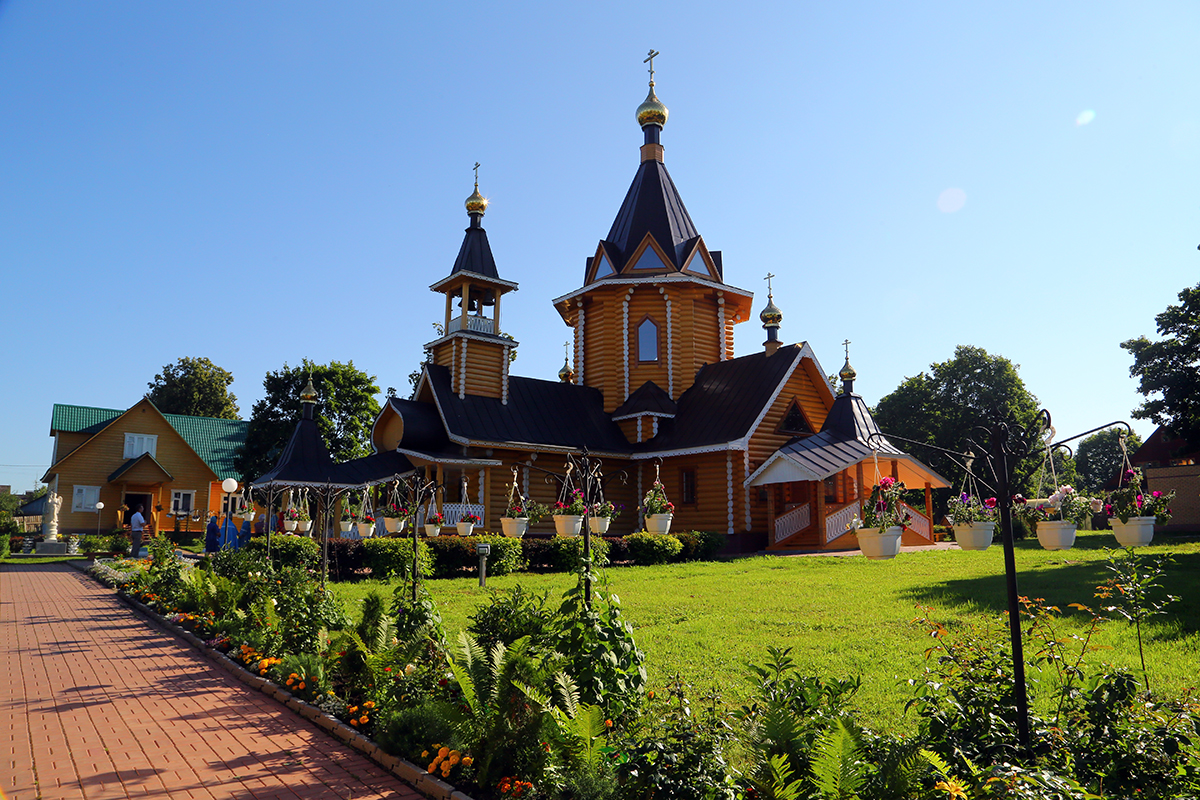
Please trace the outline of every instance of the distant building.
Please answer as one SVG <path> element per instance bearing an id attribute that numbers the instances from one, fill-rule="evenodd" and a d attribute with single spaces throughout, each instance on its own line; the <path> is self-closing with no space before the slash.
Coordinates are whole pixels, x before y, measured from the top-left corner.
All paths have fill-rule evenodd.
<path id="1" fill-rule="evenodd" d="M 1185 440 L 1172 436 L 1164 427 L 1158 427 L 1129 459 L 1133 464 L 1142 468 L 1149 491 L 1176 491 L 1176 496 L 1171 505 L 1172 519 L 1167 525 L 1156 528 L 1169 532 L 1200 532 L 1200 466 L 1197 462 L 1200 457 L 1200 453 L 1187 447 Z"/>

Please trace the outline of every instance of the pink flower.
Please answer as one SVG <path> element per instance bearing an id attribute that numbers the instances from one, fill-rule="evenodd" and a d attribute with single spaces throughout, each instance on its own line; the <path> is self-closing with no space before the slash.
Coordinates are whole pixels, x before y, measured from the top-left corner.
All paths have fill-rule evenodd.
<path id="1" fill-rule="evenodd" d="M 997 501 L 995 497 L 989 497 L 984 502 L 984 506 L 989 509 L 995 509 L 997 506 Z"/>
<path id="2" fill-rule="evenodd" d="M 880 479 L 879 485 L 882 489 L 886 490 L 891 488 L 896 482 L 894 478 L 890 477 L 884 477 Z"/>
<path id="3" fill-rule="evenodd" d="M 1154 491 L 1153 490 L 1152 495 L 1153 498 L 1157 498 L 1161 497 L 1161 492 L 1159 491 Z"/>

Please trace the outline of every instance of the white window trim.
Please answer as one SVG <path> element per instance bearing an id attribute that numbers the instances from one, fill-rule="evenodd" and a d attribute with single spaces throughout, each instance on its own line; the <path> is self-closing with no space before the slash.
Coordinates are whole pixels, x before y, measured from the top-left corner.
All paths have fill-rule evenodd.
<path id="1" fill-rule="evenodd" d="M 90 486 L 74 485 L 72 488 L 72 512 L 95 512 L 100 490 L 100 486 Z M 82 499 L 81 498 L 80 490 L 83 490 Z M 90 494 L 90 504 L 87 502 Z"/>
<path id="2" fill-rule="evenodd" d="M 185 495 L 190 496 L 190 500 L 187 510 L 189 514 L 196 509 L 196 490 L 172 490 L 172 495 L 169 509 L 173 514 L 175 510 L 175 502 L 177 498 Z"/>
<path id="3" fill-rule="evenodd" d="M 124 434 L 124 459 L 135 458 L 143 454 L 148 452 L 151 456 L 156 458 L 157 441 L 157 435 L 132 433 L 128 432 Z M 138 439 L 143 439 L 148 446 L 142 450 L 137 449 L 138 443 Z"/>

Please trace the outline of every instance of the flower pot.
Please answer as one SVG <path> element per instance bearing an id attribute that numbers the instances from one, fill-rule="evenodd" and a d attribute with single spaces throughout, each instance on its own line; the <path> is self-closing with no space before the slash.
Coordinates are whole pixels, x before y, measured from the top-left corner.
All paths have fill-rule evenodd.
<path id="1" fill-rule="evenodd" d="M 289 532 L 293 532 L 297 530 L 298 524 L 298 520 L 284 520 L 284 527 L 285 531 Z"/>
<path id="2" fill-rule="evenodd" d="M 583 515 L 553 515 L 557 535 L 571 537 L 578 537 L 581 531 L 583 519 Z"/>
<path id="3" fill-rule="evenodd" d="M 370 538 L 373 534 L 375 526 L 375 522 L 359 522 L 357 525 L 359 534 L 361 538 Z"/>
<path id="4" fill-rule="evenodd" d="M 1138 547 L 1150 544 L 1154 533 L 1155 516 L 1147 517 L 1130 517 L 1127 523 L 1123 523 L 1116 517 L 1109 520 L 1117 541 L 1124 547 Z"/>
<path id="5" fill-rule="evenodd" d="M 463 522 L 459 521 L 456 525 L 457 532 L 459 536 L 467 537 L 472 535 L 475 524 L 470 522 Z"/>
<path id="6" fill-rule="evenodd" d="M 669 532 L 673 515 L 674 514 L 651 514 L 646 516 L 646 530 L 650 533 L 666 534 Z"/>
<path id="7" fill-rule="evenodd" d="M 1076 523 L 1068 521 L 1038 520 L 1037 525 L 1037 538 L 1042 547 L 1049 550 L 1060 550 L 1069 549 L 1073 546 L 1076 535 Z"/>
<path id="8" fill-rule="evenodd" d="M 429 537 L 439 536 L 441 532 L 441 525 L 436 523 L 426 523 L 424 526 L 426 536 Z"/>
<path id="9" fill-rule="evenodd" d="M 881 560 L 894 558 L 900 551 L 902 528 L 898 526 L 894 526 L 882 531 L 877 528 L 859 528 L 856 532 L 859 547 L 864 556 L 872 560 Z"/>
<path id="10" fill-rule="evenodd" d="M 611 518 L 607 517 L 589 517 L 589 527 L 592 533 L 599 534 L 601 535 L 607 532 L 611 523 Z"/>
<path id="11" fill-rule="evenodd" d="M 529 522 L 528 518 L 524 517 L 515 518 L 503 517 L 501 519 L 503 535 L 510 538 L 522 538 L 525 534 L 527 530 Z"/>
<path id="12" fill-rule="evenodd" d="M 301 520 L 297 522 L 297 530 L 303 532 L 307 532 L 311 529 L 312 525 L 312 520 Z"/>
<path id="13" fill-rule="evenodd" d="M 959 524 L 954 525 L 955 538 L 961 550 L 985 551 L 993 542 L 995 523 L 991 521 L 980 521 L 971 523 Z"/>
<path id="14" fill-rule="evenodd" d="M 355 524 L 353 521 L 339 521 L 339 528 L 342 533 L 347 533 L 351 531 Z"/>
<path id="15" fill-rule="evenodd" d="M 385 528 L 388 533 L 398 533 L 402 528 L 404 519 L 396 517 L 385 517 L 384 522 Z"/>

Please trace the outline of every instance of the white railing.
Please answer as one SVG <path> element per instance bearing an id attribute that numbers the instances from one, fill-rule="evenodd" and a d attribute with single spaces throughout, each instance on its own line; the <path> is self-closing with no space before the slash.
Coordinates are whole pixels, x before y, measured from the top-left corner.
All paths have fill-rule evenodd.
<path id="1" fill-rule="evenodd" d="M 846 527 L 854 517 L 860 516 L 861 501 L 854 501 L 833 514 L 826 517 L 825 524 L 825 543 L 829 543 L 848 532 Z"/>
<path id="2" fill-rule="evenodd" d="M 484 508 L 483 504 L 461 503 L 443 503 L 442 508 L 445 526 L 455 526 L 463 516 L 469 513 L 482 519 L 484 514 Z M 417 514 L 417 525 L 423 525 L 425 520 L 425 508 L 420 508 Z"/>
<path id="3" fill-rule="evenodd" d="M 932 531 L 929 519 L 924 515 L 924 511 L 915 508 L 905 503 L 901 503 L 904 509 L 908 510 L 913 518 L 907 528 L 917 533 L 928 540 L 932 541 Z"/>
<path id="4" fill-rule="evenodd" d="M 447 333 L 459 330 L 466 330 L 481 333 L 495 333 L 494 327 L 494 320 L 487 317 L 468 315 L 461 315 L 458 317 L 451 319 L 449 329 Z"/>
<path id="5" fill-rule="evenodd" d="M 811 522 L 811 504 L 804 504 L 790 510 L 775 519 L 774 543 L 777 543 L 807 528 Z"/>

